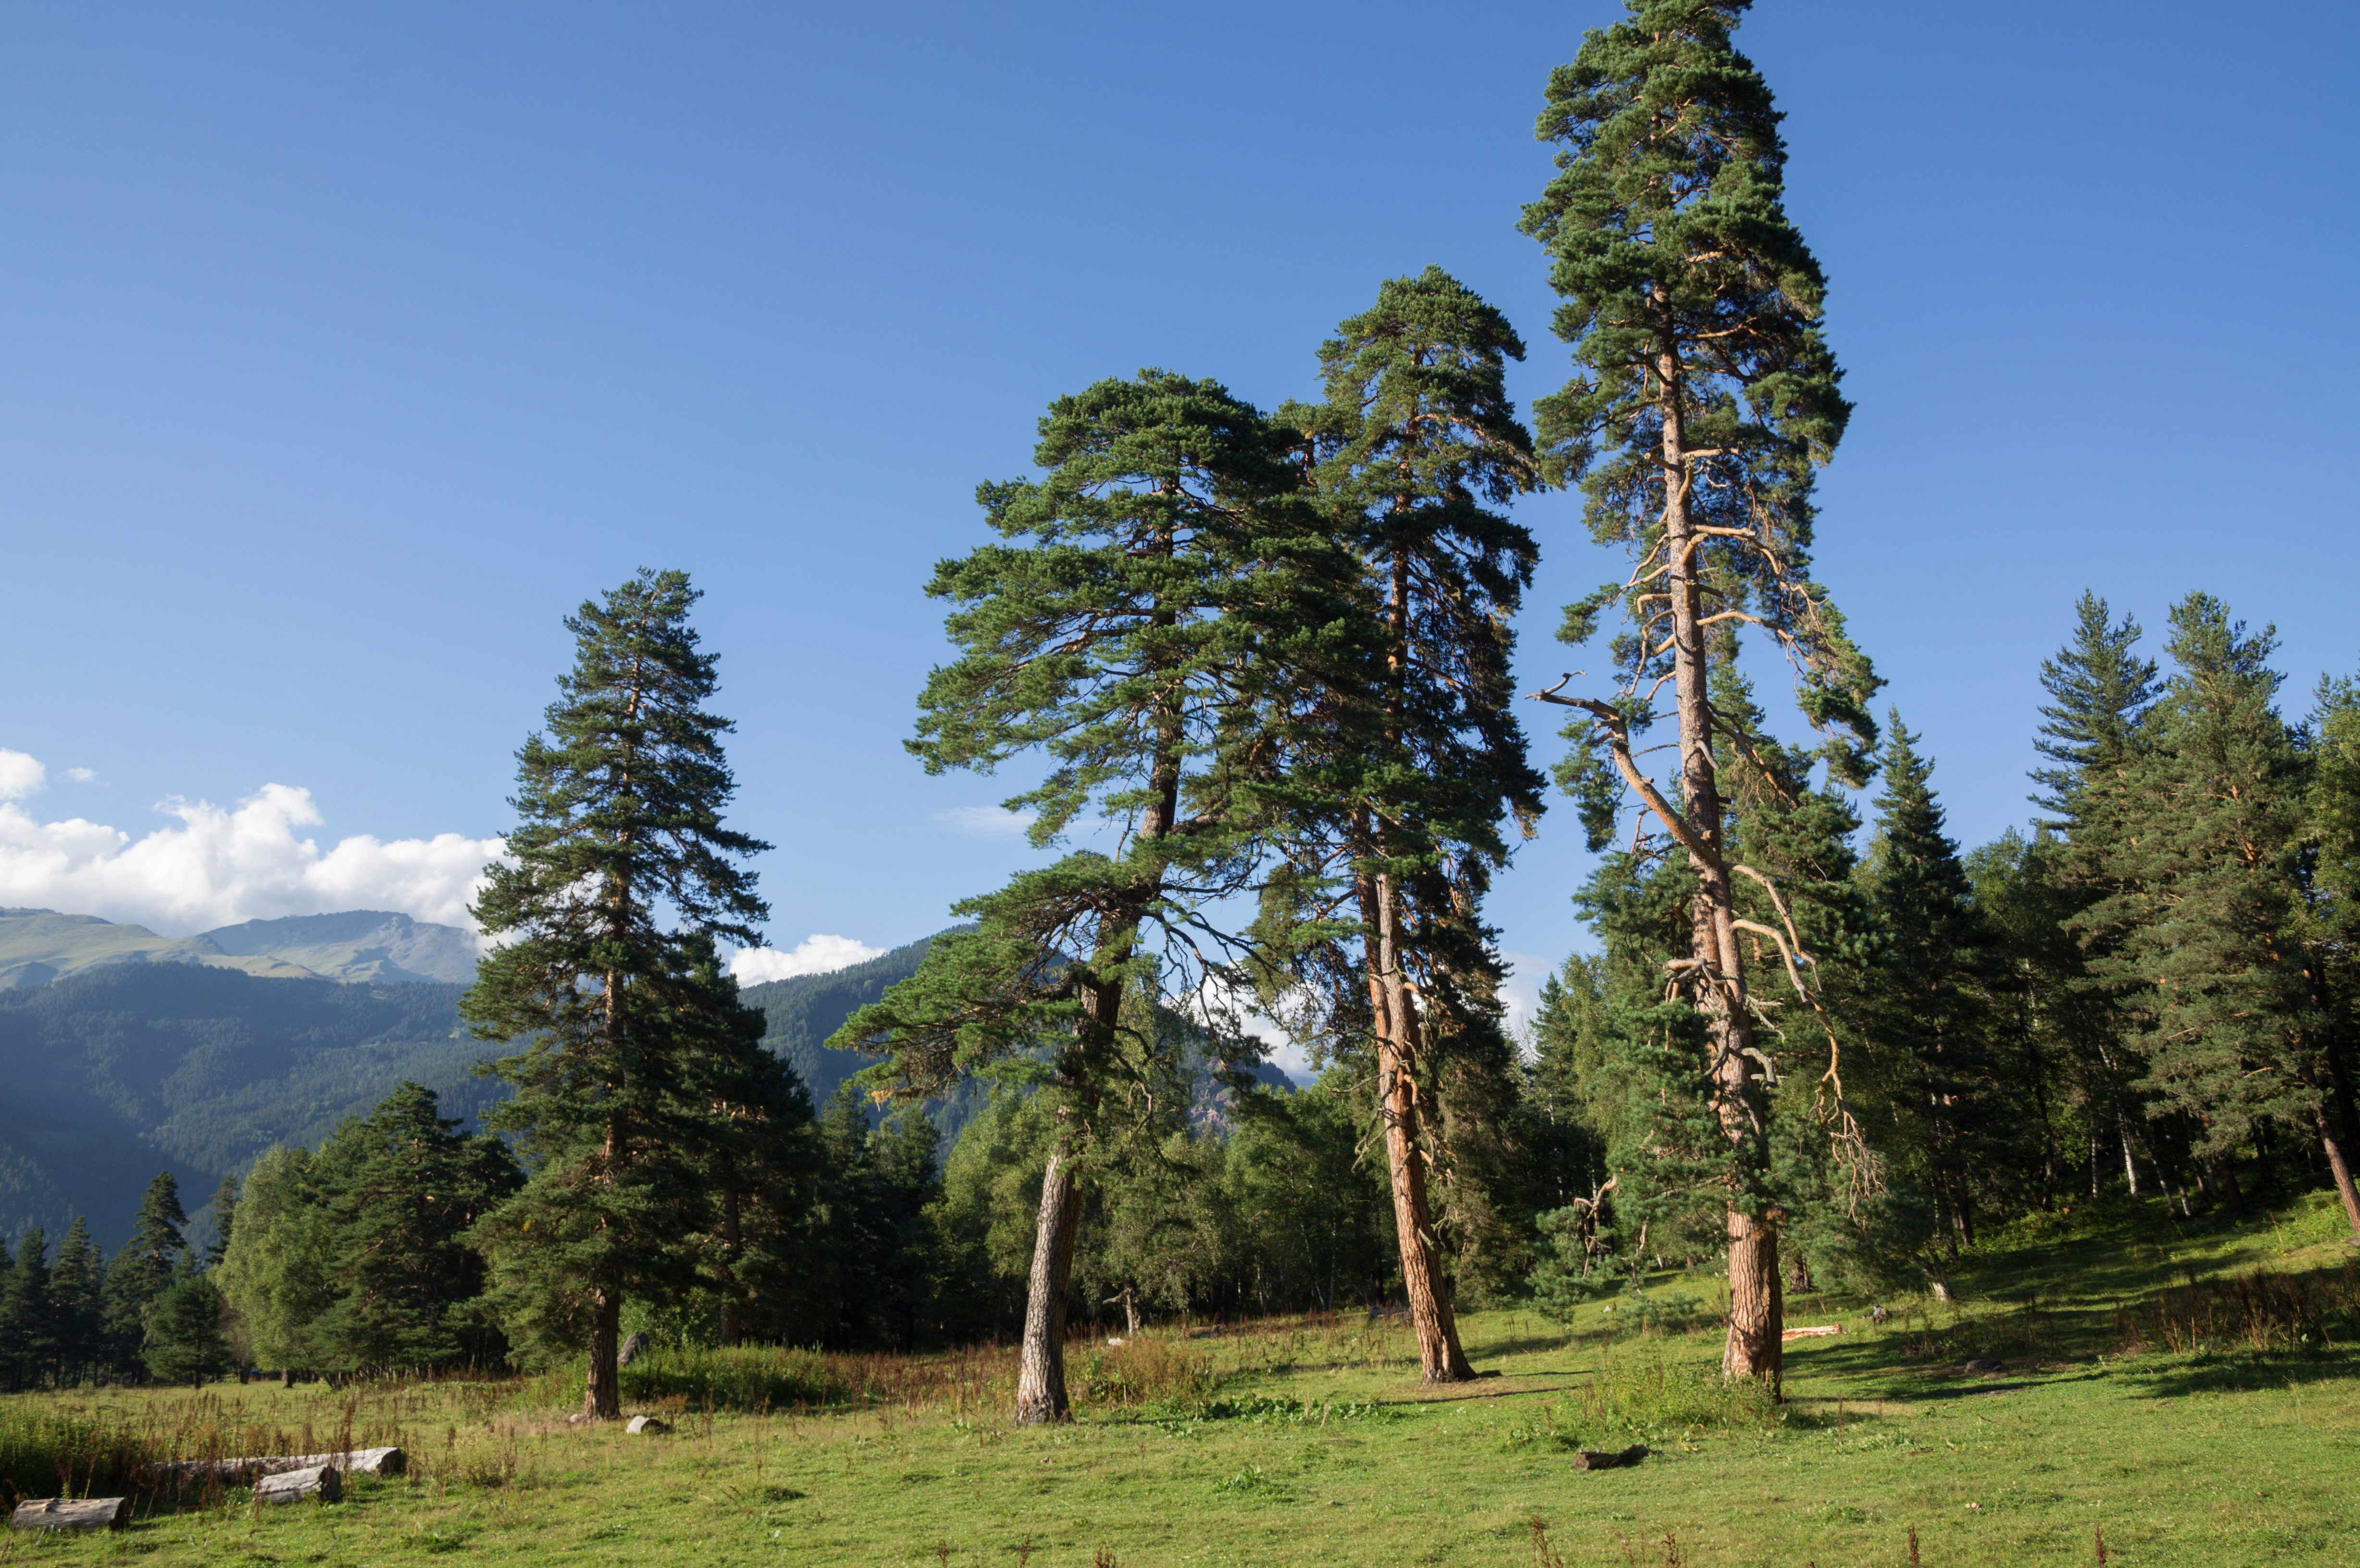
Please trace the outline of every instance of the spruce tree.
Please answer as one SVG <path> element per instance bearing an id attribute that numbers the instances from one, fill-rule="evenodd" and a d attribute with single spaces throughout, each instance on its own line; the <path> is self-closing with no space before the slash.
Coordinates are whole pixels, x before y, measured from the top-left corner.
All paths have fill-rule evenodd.
<path id="1" fill-rule="evenodd" d="M 2128 771 L 2122 835 L 2103 861 L 2110 895 L 2081 917 L 2090 928 L 2121 932 L 2115 950 L 2092 968 L 2114 985 L 2142 1025 L 2145 1073 L 2139 1085 L 2163 1114 L 2178 1113 L 2201 1128 L 2195 1152 L 2227 1166 L 2244 1144 L 2262 1149 L 2274 1124 L 2319 1137 L 2355 1232 L 2360 1232 L 2360 1198 L 2332 1109 L 2333 1019 L 2314 985 L 2302 904 L 2311 804 L 2309 757 L 2275 705 L 2281 677 L 2267 665 L 2276 645 L 2274 627 L 2251 636 L 2217 599 L 2198 592 L 2172 607 L 2170 653 L 2179 668 L 2158 709 L 2156 739 Z"/>
<path id="2" fill-rule="evenodd" d="M 464 1239 L 469 1229 L 521 1185 L 521 1174 L 498 1139 L 457 1133 L 458 1120 L 439 1116 L 437 1095 L 415 1083 L 405 1083 L 366 1117 L 350 1120 L 323 1145 L 318 1159 L 328 1176 L 327 1219 L 334 1233 L 333 1280 L 341 1298 L 308 1328 L 327 1366 L 342 1369 L 409 1369 L 497 1364 L 504 1347 L 481 1312 L 484 1259 Z"/>
<path id="3" fill-rule="evenodd" d="M 889 1051 L 878 1081 L 906 1099 L 939 1093 L 961 1077 L 1046 1054 L 1037 1087 L 1049 1095 L 1057 1130 L 1042 1189 L 1014 1415 L 1020 1425 L 1067 1420 L 1063 1332 L 1081 1204 L 1076 1183 L 1107 1099 L 1124 1070 L 1123 996 L 1137 984 L 1193 993 L 1227 949 L 1209 906 L 1247 885 L 1282 730 L 1262 699 L 1288 648 L 1335 619 L 1321 599 L 1342 571 L 1295 495 L 1296 477 L 1275 457 L 1263 417 L 1216 384 L 1152 370 L 1056 400 L 1041 421 L 1034 458 L 1045 477 L 982 485 L 977 497 L 1000 539 L 939 566 L 928 592 L 954 605 L 945 628 L 961 655 L 929 677 L 913 750 L 930 769 L 990 770 L 1026 753 L 1045 755 L 1047 778 L 1006 805 L 1032 814 L 1032 842 L 1045 848 L 1090 811 L 1120 828 L 1114 849 L 1075 851 L 956 909 L 977 927 L 935 940 L 918 973 L 844 1025 L 833 1043 Z"/>
<path id="4" fill-rule="evenodd" d="M 85 1218 L 77 1215 L 59 1248 L 50 1285 L 56 1356 L 60 1387 L 70 1387 L 93 1372 L 104 1353 L 103 1287 L 104 1272 L 103 1258 L 91 1240 Z"/>
<path id="5" fill-rule="evenodd" d="M 43 1226 L 33 1226 L 21 1240 L 0 1292 L 0 1367 L 12 1392 L 37 1386 L 58 1350 L 51 1274 Z"/>
<path id="6" fill-rule="evenodd" d="M 2101 1146 L 2119 1151 L 2132 1192 L 2137 1192 L 2130 1128 L 2147 1115 L 2132 1084 L 2137 1073 L 2125 1044 L 2130 1027 L 2115 985 L 2092 973 L 2091 964 L 2105 961 L 2119 943 L 2121 930 L 2087 918 L 2091 908 L 2126 890 L 2108 877 L 2136 801 L 2130 771 L 2150 741 L 2147 721 L 2160 690 L 2158 666 L 2136 651 L 2143 631 L 2132 615 L 2114 620 L 2107 601 L 2085 590 L 2077 602 L 2073 639 L 2041 665 L 2040 681 L 2049 696 L 2034 745 L 2049 765 L 2033 771 L 2034 803 L 2053 815 L 2046 825 L 2062 836 L 2047 866 L 2079 944 L 2061 978 L 2065 992 L 2051 996 L 2052 1016 L 2060 1020 L 2070 1074 L 2067 1093 L 2081 1112 L 2092 1195 L 2098 1189 Z"/>
<path id="7" fill-rule="evenodd" d="M 148 1372 L 158 1381 L 173 1385 L 185 1380 L 194 1387 L 230 1369 L 234 1360 L 221 1329 L 222 1297 L 209 1271 L 196 1271 L 178 1277 L 155 1301 L 143 1340 L 142 1356 Z"/>
<path id="8" fill-rule="evenodd" d="M 1829 736 L 1822 757 L 1840 780 L 1859 783 L 1875 728 L 1863 706 L 1878 682 L 1810 569 L 1814 469 L 1830 456 L 1850 414 L 1819 321 L 1826 283 L 1783 204 L 1784 149 L 1768 86 L 1730 40 L 1744 0 L 1628 0 L 1629 19 L 1587 34 L 1574 61 L 1553 72 L 1536 134 L 1563 145 L 1557 174 L 1523 223 L 1550 252 L 1558 336 L 1572 343 L 1578 373 L 1562 391 L 1535 404 L 1546 472 L 1581 484 L 1593 537 L 1631 550 L 1634 571 L 1570 609 L 1564 636 L 1586 642 L 1601 610 L 1620 600 L 1633 629 L 1614 645 L 1621 685 L 1612 701 L 1549 696 L 1590 715 L 1573 731 L 1592 760 L 1580 780 L 1593 829 L 1625 785 L 1683 853 L 1693 878 L 1679 1000 L 1697 1014 L 1727 1160 L 1722 1173 L 1732 1308 L 1723 1361 L 1727 1374 L 1778 1381 L 1781 1309 L 1775 1202 L 1760 1179 L 1772 1110 L 1738 931 L 1762 925 L 1791 947 L 1791 933 L 1738 915 L 1736 882 L 1751 878 L 1724 852 L 1725 808 L 1712 757 L 1717 738 L 1734 737 L 1711 696 L 1719 626 L 1753 626 L 1794 663 L 1803 714 Z M 1631 744 L 1668 687 L 1677 731 L 1677 789 L 1666 794 L 1638 768 Z"/>
<path id="9" fill-rule="evenodd" d="M 1502 315 L 1438 267 L 1384 282 L 1371 309 L 1344 321 L 1319 353 L 1327 398 L 1323 408 L 1281 410 L 1315 462 L 1309 475 L 1322 517 L 1360 562 L 1363 593 L 1376 617 L 1371 662 L 1320 665 L 1339 677 L 1321 701 L 1319 741 L 1306 752 L 1319 796 L 1292 848 L 1300 860 L 1306 838 L 1328 846 L 1360 926 L 1359 964 L 1325 967 L 1355 992 L 1338 1011 L 1349 1018 L 1365 1003 L 1407 1300 L 1427 1380 L 1472 1377 L 1456 1332 L 1450 1273 L 1428 1184 L 1436 1162 L 1458 1167 L 1456 1228 L 1465 1240 L 1489 1205 L 1475 1167 L 1502 1138 L 1514 1059 L 1500 1027 L 1496 993 L 1504 974 L 1480 914 L 1483 890 L 1508 854 L 1502 825 L 1512 816 L 1527 829 L 1541 809 L 1541 786 L 1510 704 L 1511 625 L 1538 556 L 1529 532 L 1494 509 L 1536 483 L 1531 442 L 1504 389 L 1504 364 L 1524 349 Z"/>
<path id="10" fill-rule="evenodd" d="M 118 1366 L 137 1365 L 141 1356 L 147 1321 L 153 1305 L 169 1285 L 187 1248 L 182 1230 L 188 1220 L 179 1197 L 176 1179 L 168 1171 L 155 1176 L 143 1194 L 129 1241 L 108 1264 L 105 1281 L 105 1326 L 112 1359 Z"/>
<path id="11" fill-rule="evenodd" d="M 215 1231 L 214 1237 L 205 1249 L 204 1263 L 209 1269 L 219 1264 L 230 1245 L 238 1194 L 237 1182 L 235 1174 L 224 1174 L 209 1203 Z"/>
<path id="12" fill-rule="evenodd" d="M 1874 909 L 1880 940 L 1859 1010 L 1865 1029 L 1884 1054 L 1896 1099 L 1893 1125 L 1907 1131 L 1886 1141 L 1889 1155 L 1930 1195 L 1949 1257 L 1974 1239 L 1976 1178 L 1991 1162 L 1997 1084 L 1990 1055 L 1988 996 L 1996 945 L 1975 904 L 1974 890 L 1931 783 L 1933 759 L 1922 756 L 1896 710 L 1890 713 L 1880 768 L 1883 787 L 1863 881 Z"/>
<path id="13" fill-rule="evenodd" d="M 734 783 L 721 745 L 731 723 L 704 709 L 717 684 L 715 656 L 702 651 L 687 616 L 698 595 L 684 572 L 644 571 L 567 619 L 577 659 L 544 723 L 519 752 L 518 823 L 473 912 L 497 942 L 461 1006 L 478 1039 L 530 1042 L 491 1069 L 518 1090 L 486 1123 L 518 1135 L 531 1172 L 527 1187 L 476 1228 L 520 1311 L 545 1339 L 587 1345 L 585 1413 L 600 1420 L 619 1415 L 616 1354 L 624 1293 L 693 1289 L 716 1232 L 708 1155 L 716 1132 L 710 1105 L 698 1103 L 694 1057 L 728 1042 L 681 1040 L 670 1015 L 708 978 L 715 938 L 755 945 L 766 909 L 742 860 L 770 846 L 722 824 Z"/>

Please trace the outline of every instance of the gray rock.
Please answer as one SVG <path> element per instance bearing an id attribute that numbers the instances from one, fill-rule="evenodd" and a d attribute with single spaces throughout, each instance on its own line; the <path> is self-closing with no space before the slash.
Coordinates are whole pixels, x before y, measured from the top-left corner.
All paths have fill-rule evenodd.
<path id="1" fill-rule="evenodd" d="M 627 1367 L 633 1364 L 651 1348 L 652 1343 L 650 1336 L 644 1331 L 636 1331 L 625 1338 L 618 1354 L 617 1362 L 618 1367 Z"/>
<path id="2" fill-rule="evenodd" d="M 634 1417 L 626 1424 L 626 1432 L 635 1435 L 662 1435 L 670 1431 L 669 1425 L 658 1418 L 648 1416 Z"/>
<path id="3" fill-rule="evenodd" d="M 1967 1363 L 1965 1368 L 1968 1372 L 1982 1374 L 1996 1374 L 2006 1371 L 2005 1362 L 1994 1359 L 1979 1358 Z"/>

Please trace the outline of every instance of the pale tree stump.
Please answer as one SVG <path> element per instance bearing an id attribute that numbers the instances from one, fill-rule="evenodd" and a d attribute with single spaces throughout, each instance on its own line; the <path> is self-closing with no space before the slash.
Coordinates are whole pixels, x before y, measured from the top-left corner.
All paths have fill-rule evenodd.
<path id="1" fill-rule="evenodd" d="M 256 1502 L 277 1505 L 293 1503 L 306 1497 L 317 1496 L 324 1504 L 341 1501 L 343 1491 L 341 1475 L 335 1467 L 325 1465 L 304 1469 L 290 1470 L 261 1477 L 255 1485 L 254 1495 Z"/>
<path id="2" fill-rule="evenodd" d="M 55 1530 L 84 1531 L 120 1527 L 128 1521 L 130 1511 L 129 1497 L 83 1499 L 28 1499 L 18 1504 L 10 1519 L 11 1527 L 20 1530 Z"/>

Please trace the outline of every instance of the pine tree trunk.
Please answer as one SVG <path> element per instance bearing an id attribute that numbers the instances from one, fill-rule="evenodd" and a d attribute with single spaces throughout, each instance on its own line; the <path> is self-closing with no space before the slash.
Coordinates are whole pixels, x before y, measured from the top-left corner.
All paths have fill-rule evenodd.
<path id="1" fill-rule="evenodd" d="M 1665 590 L 1669 602 L 1683 811 L 1689 827 L 1707 853 L 1688 855 L 1699 884 L 1691 909 L 1691 956 L 1700 963 L 1697 1003 L 1708 1018 L 1714 1048 L 1713 1090 L 1720 1126 L 1740 1169 L 1754 1164 L 1766 1131 L 1766 1112 L 1756 1064 L 1745 1052 L 1754 1046 L 1741 952 L 1735 939 L 1733 890 L 1723 863 L 1723 822 L 1709 698 L 1710 658 L 1688 489 L 1691 480 L 1685 443 L 1682 366 L 1666 331 L 1659 363 L 1666 566 Z M 1775 1228 L 1732 1192 L 1726 1212 L 1732 1309 L 1723 1365 L 1727 1376 L 1762 1379 L 1775 1390 L 1782 1373 L 1782 1301 Z"/>
<path id="2" fill-rule="evenodd" d="M 610 1287 L 593 1290 L 593 1317 L 583 1414 L 595 1420 L 617 1420 L 620 1413 L 617 1359 L 619 1347 L 620 1290 Z"/>
<path id="3" fill-rule="evenodd" d="M 1014 1421 L 1020 1426 L 1058 1423 L 1072 1418 L 1064 1376 L 1063 1356 L 1066 1322 L 1066 1299 L 1080 1211 L 1071 1158 L 1063 1148 L 1052 1153 L 1043 1179 L 1022 1349 Z"/>
<path id="4" fill-rule="evenodd" d="M 1362 879 L 1364 918 L 1375 935 L 1366 953 L 1378 1052 L 1378 1086 L 1404 1292 L 1419 1345 L 1422 1376 L 1432 1383 L 1472 1378 L 1474 1373 L 1459 1344 L 1431 1216 L 1420 1102 L 1415 1073 L 1416 1026 L 1415 1005 L 1401 970 L 1397 898 L 1389 877 Z"/>
<path id="5" fill-rule="evenodd" d="M 2345 1147 L 2324 1106 L 2313 1104 L 2314 1123 L 2318 1138 L 2349 1223 L 2355 1236 L 2360 1236 L 2360 1190 L 2356 1190 Z"/>

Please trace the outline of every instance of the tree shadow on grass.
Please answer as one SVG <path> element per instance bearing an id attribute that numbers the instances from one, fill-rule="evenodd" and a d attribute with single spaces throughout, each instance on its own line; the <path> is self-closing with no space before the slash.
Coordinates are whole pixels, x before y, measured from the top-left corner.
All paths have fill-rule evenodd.
<path id="1" fill-rule="evenodd" d="M 2218 1353 L 2152 1358 L 2158 1364 L 2116 1363 L 2109 1373 L 2129 1383 L 2140 1399 L 2166 1399 L 2201 1393 L 2243 1392 L 2286 1388 L 2289 1384 L 2360 1378 L 2360 1351 L 2339 1351 L 2323 1353 L 2272 1352 Z"/>

